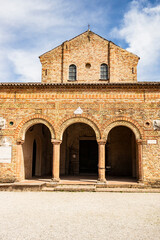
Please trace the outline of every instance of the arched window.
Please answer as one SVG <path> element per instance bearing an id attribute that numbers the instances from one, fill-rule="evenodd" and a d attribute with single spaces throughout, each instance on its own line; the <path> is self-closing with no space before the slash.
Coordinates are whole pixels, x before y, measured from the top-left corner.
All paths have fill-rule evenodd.
<path id="1" fill-rule="evenodd" d="M 73 64 L 69 66 L 69 80 L 74 81 L 76 80 L 76 65 Z"/>
<path id="2" fill-rule="evenodd" d="M 100 79 L 105 80 L 109 79 L 108 78 L 108 65 L 106 64 L 101 64 L 100 69 Z"/>

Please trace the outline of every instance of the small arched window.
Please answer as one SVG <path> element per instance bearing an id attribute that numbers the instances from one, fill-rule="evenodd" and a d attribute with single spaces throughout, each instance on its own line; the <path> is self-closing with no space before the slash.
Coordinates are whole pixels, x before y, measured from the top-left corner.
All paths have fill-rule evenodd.
<path id="1" fill-rule="evenodd" d="M 106 64 L 101 64 L 100 69 L 100 79 L 105 80 L 109 79 L 108 78 L 108 65 Z"/>
<path id="2" fill-rule="evenodd" d="M 74 81 L 76 80 L 76 65 L 73 64 L 69 66 L 69 80 Z"/>

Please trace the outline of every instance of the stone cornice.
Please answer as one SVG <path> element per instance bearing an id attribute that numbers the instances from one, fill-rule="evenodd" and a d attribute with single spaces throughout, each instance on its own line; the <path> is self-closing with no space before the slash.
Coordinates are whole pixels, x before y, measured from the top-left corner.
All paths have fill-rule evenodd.
<path id="1" fill-rule="evenodd" d="M 16 83 L 11 82 L 7 83 L 0 83 L 0 89 L 26 89 L 26 87 L 30 89 L 56 89 L 54 88 L 59 89 L 145 89 L 159 89 L 160 87 L 160 82 L 147 82 L 127 83 L 77 83 L 79 82 L 73 83 L 42 83 L 38 82 L 20 83 Z"/>

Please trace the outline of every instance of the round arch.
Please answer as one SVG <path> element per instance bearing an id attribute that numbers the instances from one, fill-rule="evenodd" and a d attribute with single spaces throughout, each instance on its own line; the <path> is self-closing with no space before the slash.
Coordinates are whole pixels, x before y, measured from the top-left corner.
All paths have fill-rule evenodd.
<path id="1" fill-rule="evenodd" d="M 34 125 L 37 124 L 44 124 L 50 131 L 51 135 L 51 139 L 54 139 L 55 137 L 55 131 L 52 125 L 48 120 L 47 118 L 47 120 L 43 118 L 39 117 L 34 116 L 36 117 L 32 118 L 34 117 L 27 119 L 25 120 L 27 121 L 22 121 L 19 125 L 17 129 L 16 136 L 16 138 L 21 140 L 24 141 L 25 139 L 25 135 L 28 129 Z"/>
<path id="2" fill-rule="evenodd" d="M 124 126 L 130 128 L 133 132 L 135 136 L 136 140 L 141 139 L 142 139 L 143 134 L 141 129 L 138 125 L 137 127 L 138 124 L 135 125 L 135 124 L 127 119 L 123 119 L 123 118 L 121 119 L 115 119 L 111 121 L 113 122 L 110 122 L 104 131 L 103 136 L 104 139 L 107 139 L 108 137 L 108 135 L 111 129 L 113 129 L 115 127 L 120 126 Z"/>
<path id="3" fill-rule="evenodd" d="M 78 123 L 84 123 L 88 125 L 94 130 L 96 137 L 96 138 L 98 141 L 101 137 L 100 131 L 96 124 L 90 120 L 86 118 L 82 117 L 75 117 L 70 119 L 69 119 L 62 123 L 62 126 L 61 124 L 58 136 L 60 140 L 62 140 L 63 134 L 66 128 L 73 124 Z"/>

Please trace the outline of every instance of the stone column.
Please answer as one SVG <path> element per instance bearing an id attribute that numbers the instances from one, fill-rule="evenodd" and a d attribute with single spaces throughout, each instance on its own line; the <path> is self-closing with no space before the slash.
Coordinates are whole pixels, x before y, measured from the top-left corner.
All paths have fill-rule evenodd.
<path id="1" fill-rule="evenodd" d="M 23 153 L 22 146 L 24 142 L 23 140 L 19 139 L 17 141 L 17 179 L 18 181 L 23 180 L 25 179 L 25 175 L 24 162 Z"/>
<path id="2" fill-rule="evenodd" d="M 53 147 L 53 160 L 52 175 L 52 180 L 56 182 L 58 182 L 60 180 L 59 175 L 60 169 L 59 171 L 60 165 L 60 145 L 62 141 L 53 139 L 52 141 Z"/>
<path id="3" fill-rule="evenodd" d="M 143 182 L 143 164 L 142 160 L 143 162 L 142 157 L 142 141 L 143 140 L 139 139 L 137 141 L 137 151 L 138 165 L 138 180 L 139 182 Z"/>
<path id="4" fill-rule="evenodd" d="M 105 147 L 106 141 L 102 139 L 97 141 L 98 143 L 98 181 L 102 182 L 106 182 L 105 175 Z"/>

